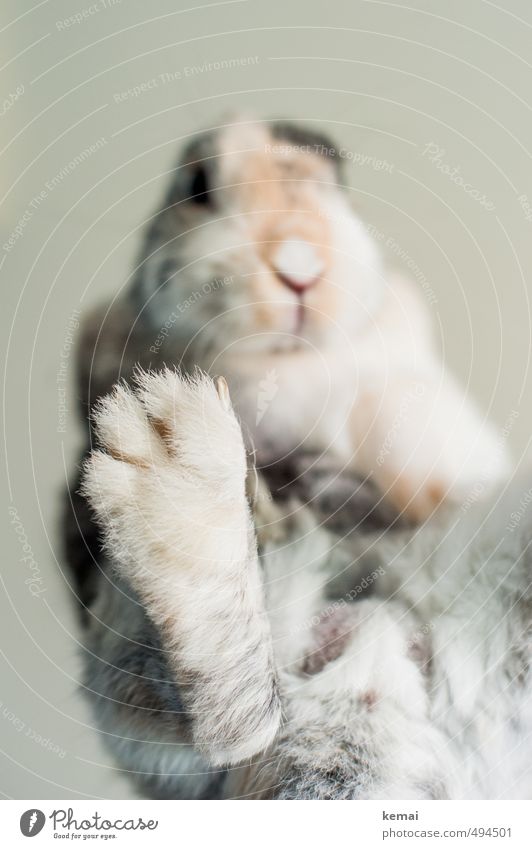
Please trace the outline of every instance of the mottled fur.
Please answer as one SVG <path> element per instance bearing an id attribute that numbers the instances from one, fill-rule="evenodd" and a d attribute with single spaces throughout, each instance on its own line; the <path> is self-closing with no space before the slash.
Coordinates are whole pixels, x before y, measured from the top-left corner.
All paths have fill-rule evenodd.
<path id="1" fill-rule="evenodd" d="M 234 414 L 222 404 L 211 381 L 198 375 L 191 381 L 169 371 L 153 376 L 140 375 L 137 395 L 122 387 L 98 407 L 96 426 L 103 450 L 94 452 L 86 468 L 84 489 L 105 531 L 106 545 L 120 585 L 100 605 L 132 605 L 119 591 L 130 584 L 162 640 L 164 663 L 154 663 L 153 637 L 144 635 L 136 671 L 125 670 L 116 643 L 135 638 L 134 615 L 121 638 L 96 626 L 87 648 L 107 661 L 112 671 L 97 700 L 113 698 L 99 716 L 121 761 L 151 774 L 152 792 L 163 783 L 166 796 L 204 795 L 208 786 L 224 797 L 285 798 L 523 798 L 532 791 L 530 770 L 531 690 L 529 671 L 531 625 L 529 524 L 514 536 L 504 530 L 521 489 L 516 488 L 500 506 L 475 505 L 468 513 L 400 537 L 341 539 L 318 527 L 307 509 L 293 504 L 291 517 L 278 520 L 285 535 L 268 544 L 268 531 L 262 528 L 261 578 L 254 533 L 244 492 L 245 470 L 243 442 Z M 327 583 L 340 575 L 353 586 L 363 573 L 366 553 L 384 566 L 372 598 L 339 603 L 328 610 Z M 339 650 L 313 668 L 308 658 L 340 638 Z M 152 420 L 165 421 L 164 440 Z M 190 770 L 201 773 L 195 785 L 187 775 Z M 212 784 L 216 768 L 222 767 L 218 785 Z M 420 656 L 420 633 L 426 645 Z M 118 622 L 129 619 L 117 610 Z"/>
<path id="2" fill-rule="evenodd" d="M 492 608 L 459 590 L 478 554 L 475 533 L 481 507 L 473 506 L 461 520 L 470 545 L 458 553 L 450 537 L 441 547 L 443 561 L 430 555 L 442 530 L 426 528 L 406 549 L 400 526 L 429 516 L 442 499 L 450 504 L 469 494 L 480 478 L 485 494 L 504 474 L 507 462 L 491 427 L 481 420 L 433 351 L 427 307 L 412 285 L 385 270 L 377 249 L 347 201 L 337 157 L 315 153 L 325 140 L 290 124 L 241 122 L 194 138 L 182 155 L 162 206 L 152 218 L 133 276 L 123 295 L 86 317 L 80 342 L 78 386 L 86 422 L 91 409 L 100 450 L 90 455 L 83 486 L 93 511 L 73 480 L 65 520 L 66 550 L 84 617 L 84 681 L 98 724 L 117 761 L 146 794 L 161 798 L 277 797 L 284 798 L 431 798 L 528 794 L 527 782 L 515 783 L 517 757 L 507 756 L 505 782 L 499 782 L 493 747 L 488 753 L 496 783 L 484 780 L 485 728 L 495 729 L 483 699 L 511 676 L 512 708 L 500 707 L 497 720 L 526 752 L 528 681 L 528 607 L 516 602 L 492 644 L 488 667 L 479 658 L 477 679 L 456 667 L 491 626 Z M 285 285 L 276 250 L 294 239 L 309 245 L 324 270 L 303 294 Z M 444 570 L 453 563 L 454 605 L 439 611 L 437 569 Z M 213 386 L 197 369 L 227 376 L 237 417 L 220 402 Z M 507 597 L 478 571 L 472 585 L 505 609 Z M 260 420 L 256 413 L 259 382 L 275 374 L 275 389 Z M 192 380 L 167 372 L 133 380 L 135 365 L 161 372 L 165 363 L 179 366 Z M 252 452 L 261 475 L 249 475 L 247 506 L 244 443 Z M 459 696 L 476 679 L 478 696 L 464 713 Z M 357 586 L 369 575 L 370 596 L 362 598 Z M 446 639 L 457 632 L 459 644 L 453 656 Z M 478 623 L 478 634 L 465 627 L 465 616 Z M 516 558 L 527 544 L 514 537 Z M 524 591 L 524 572 L 514 591 Z M 404 564 L 388 571 L 389 560 Z"/>
<path id="3" fill-rule="evenodd" d="M 184 150 L 163 203 L 151 219 L 130 284 L 114 302 L 98 308 L 85 321 L 81 343 L 79 386 L 87 409 L 122 377 L 129 381 L 135 364 L 157 369 L 165 363 L 224 375 L 232 387 L 233 402 L 245 427 L 245 438 L 260 465 L 285 464 L 305 453 L 326 458 L 328 465 L 371 481 L 390 506 L 415 522 L 427 517 L 442 500 L 461 501 L 481 479 L 486 493 L 507 471 L 507 459 L 492 427 L 482 418 L 443 365 L 433 343 L 428 303 L 410 281 L 386 269 L 376 244 L 348 202 L 337 157 L 314 152 L 336 148 L 308 130 L 285 123 L 241 121 L 196 137 Z M 313 281 L 298 288 L 287 284 L 286 261 L 279 254 L 303 246 L 321 270 Z M 259 385 L 269 374 L 275 389 L 262 416 L 257 415 Z M 307 272 L 305 261 L 295 258 L 294 274 Z"/>

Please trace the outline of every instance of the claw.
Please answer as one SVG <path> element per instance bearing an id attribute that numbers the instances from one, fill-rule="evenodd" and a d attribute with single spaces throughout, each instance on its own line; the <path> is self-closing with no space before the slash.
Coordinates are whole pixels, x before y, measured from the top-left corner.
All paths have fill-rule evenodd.
<path id="1" fill-rule="evenodd" d="M 223 405 L 226 410 L 231 410 L 231 402 L 229 390 L 228 385 L 226 379 L 222 376 L 218 376 L 214 378 L 214 383 L 219 397 Z"/>

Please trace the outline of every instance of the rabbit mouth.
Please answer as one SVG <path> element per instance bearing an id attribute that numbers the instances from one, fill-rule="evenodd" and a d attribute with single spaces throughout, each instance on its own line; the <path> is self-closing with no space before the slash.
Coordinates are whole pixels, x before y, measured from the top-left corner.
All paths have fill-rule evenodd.
<path id="1" fill-rule="evenodd" d="M 282 318 L 279 327 L 281 339 L 276 340 L 273 347 L 277 352 L 282 353 L 299 350 L 308 342 L 308 313 L 303 299 L 299 298 L 295 304 L 291 305 Z"/>
<path id="2" fill-rule="evenodd" d="M 306 312 L 304 304 L 303 299 L 300 298 L 295 308 L 294 327 L 294 333 L 297 337 L 301 335 L 306 321 Z"/>

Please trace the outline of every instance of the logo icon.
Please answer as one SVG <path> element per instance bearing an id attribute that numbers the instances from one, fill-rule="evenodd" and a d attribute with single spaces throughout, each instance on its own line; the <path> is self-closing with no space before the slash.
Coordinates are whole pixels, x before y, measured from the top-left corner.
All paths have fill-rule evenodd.
<path id="1" fill-rule="evenodd" d="M 20 829 L 23 835 L 27 837 L 32 837 L 40 833 L 45 824 L 46 818 L 44 813 L 38 809 L 29 809 L 23 813 L 20 819 Z"/>

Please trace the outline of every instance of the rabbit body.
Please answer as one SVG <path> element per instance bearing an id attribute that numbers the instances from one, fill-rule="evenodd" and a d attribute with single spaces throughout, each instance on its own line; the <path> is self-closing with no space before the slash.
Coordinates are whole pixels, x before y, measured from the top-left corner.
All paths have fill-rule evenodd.
<path id="1" fill-rule="evenodd" d="M 497 436 L 446 371 L 434 349 L 427 304 L 409 281 L 386 271 L 372 238 L 349 206 L 335 149 L 321 137 L 289 124 L 241 122 L 197 137 L 185 149 L 163 204 L 151 221 L 131 282 L 113 304 L 98 309 L 85 321 L 79 355 L 79 388 L 101 447 L 85 462 L 82 495 L 73 484 L 66 527 L 67 551 L 85 608 L 84 677 L 104 739 L 144 793 L 160 798 L 430 798 L 519 797 L 530 793 L 524 742 L 530 720 L 528 563 L 525 537 L 512 535 L 490 561 L 488 534 L 459 550 L 447 523 L 370 536 L 354 518 L 353 503 L 364 504 L 360 479 L 391 512 L 383 523 L 426 520 L 443 501 L 449 509 L 480 485 L 485 495 L 506 475 L 508 462 Z M 465 541 L 476 540 L 473 529 L 484 522 L 489 503 L 458 514 Z M 308 507 L 279 493 L 296 493 L 302 479 L 315 488 Z M 288 468 L 290 486 L 267 492 L 272 470 Z M 260 470 L 258 491 L 246 469 L 246 449 Z M 230 387 L 232 404 L 222 390 L 205 375 L 224 374 Z M 344 499 L 340 483 L 347 479 L 357 497 Z M 330 509 L 331 488 L 345 510 Z M 100 551 L 99 529 L 104 531 L 105 552 Z M 482 557 L 491 563 L 486 582 Z"/>
<path id="2" fill-rule="evenodd" d="M 226 376 L 231 388 L 232 399 L 259 465 L 270 465 L 309 452 L 372 483 L 395 509 L 414 522 L 426 518 L 442 500 L 458 502 L 466 498 L 480 479 L 486 492 L 508 472 L 508 457 L 493 428 L 480 415 L 444 367 L 434 347 L 428 303 L 410 281 L 386 270 L 375 242 L 350 206 L 335 148 L 328 141 L 290 124 L 243 122 L 195 137 L 184 150 L 164 201 L 150 222 L 132 279 L 119 299 L 87 320 L 81 346 L 81 390 L 88 401 L 109 391 L 119 377 L 129 378 L 134 363 L 157 369 L 166 363 Z"/>
<path id="3" fill-rule="evenodd" d="M 84 490 L 104 530 L 108 560 L 103 566 L 105 578 L 115 586 L 99 593 L 86 634 L 86 680 L 98 724 L 119 762 L 149 795 L 177 798 L 385 799 L 404 798 L 528 798 L 532 789 L 530 639 L 532 634 L 530 516 L 515 533 L 510 523 L 523 490 L 516 482 L 501 504 L 477 503 L 469 510 L 400 534 L 338 536 L 316 523 L 311 510 L 294 502 L 282 512 L 261 493 L 251 513 L 245 487 L 246 467 L 244 443 L 235 414 L 207 377 L 186 378 L 169 371 L 139 375 L 135 393 L 121 386 L 98 405 L 95 421 L 100 447 L 85 464 Z"/>

